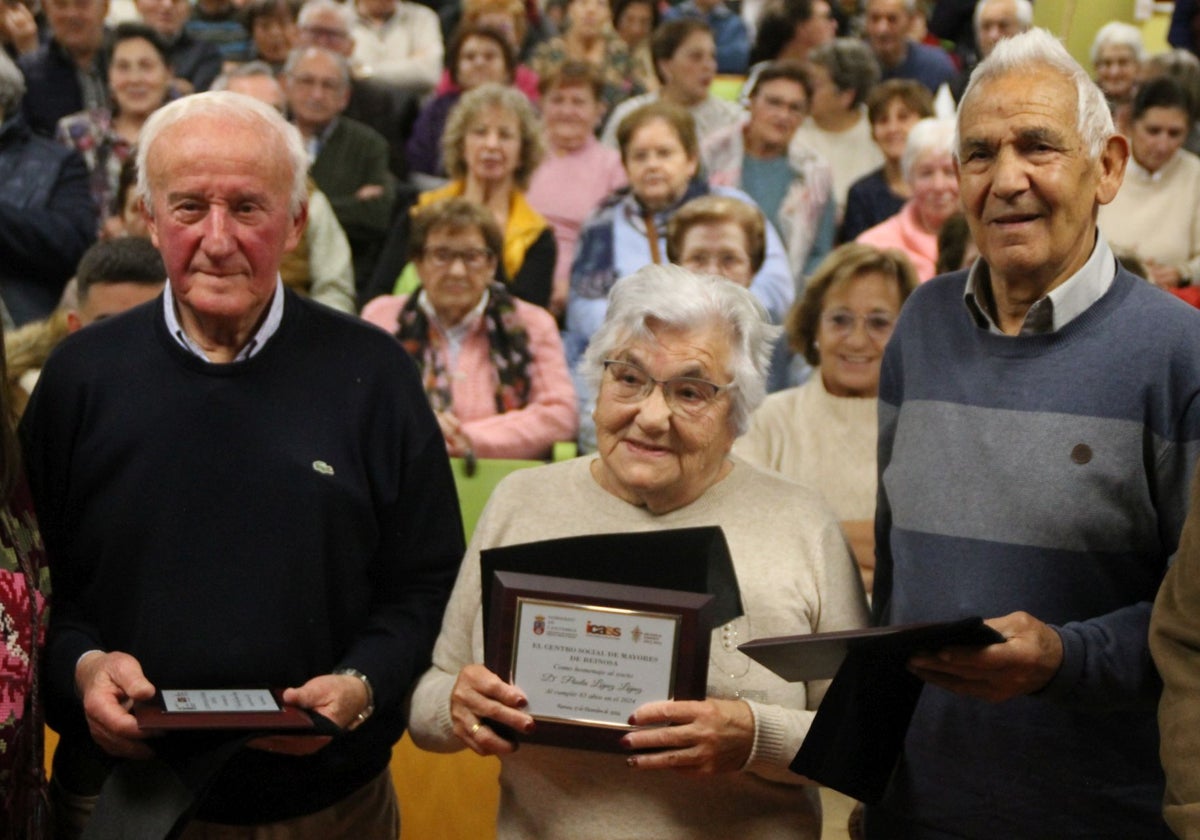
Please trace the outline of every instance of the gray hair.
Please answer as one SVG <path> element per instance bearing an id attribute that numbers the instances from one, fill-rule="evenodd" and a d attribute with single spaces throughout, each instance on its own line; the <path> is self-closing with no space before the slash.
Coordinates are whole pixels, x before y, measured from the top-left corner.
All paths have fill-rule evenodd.
<path id="1" fill-rule="evenodd" d="M 901 161 L 902 174 L 905 181 L 909 182 L 917 159 L 927 152 L 947 152 L 953 154 L 955 149 L 956 125 L 952 118 L 924 118 L 917 122 L 909 132 Z"/>
<path id="2" fill-rule="evenodd" d="M 254 60 L 236 65 L 230 69 L 221 73 L 212 83 L 209 88 L 210 91 L 223 91 L 228 90 L 231 79 L 248 78 L 267 76 L 277 81 L 276 73 L 269 64 L 261 60 Z"/>
<path id="3" fill-rule="evenodd" d="M 1145 52 L 1141 31 L 1134 25 L 1118 21 L 1112 21 L 1102 27 L 1097 33 L 1090 48 L 1089 55 L 1090 61 L 1094 66 L 1098 59 L 1100 50 L 1106 46 L 1122 46 L 1131 50 L 1139 63 L 1143 61 Z"/>
<path id="4" fill-rule="evenodd" d="M 986 6 L 998 2 L 1011 2 L 1015 8 L 1015 15 L 1021 32 L 1028 31 L 1033 24 L 1033 7 L 1030 0 L 979 0 L 975 8 L 973 16 L 973 27 L 977 37 L 980 31 L 982 15 Z"/>
<path id="5" fill-rule="evenodd" d="M 852 107 L 856 107 L 865 102 L 870 90 L 880 81 L 881 71 L 877 59 L 866 43 L 857 38 L 839 37 L 817 48 L 810 53 L 809 62 L 825 68 L 838 91 L 855 91 Z"/>
<path id="6" fill-rule="evenodd" d="M 737 387 L 731 389 L 730 422 L 737 436 L 747 431 L 750 416 L 766 397 L 766 378 L 774 343 L 782 328 L 770 323 L 764 307 L 749 291 L 724 278 L 694 273 L 679 266 L 650 264 L 617 281 L 610 292 L 605 320 L 590 342 L 578 369 L 593 393 L 599 393 L 604 361 L 618 351 L 620 346 L 633 340 L 648 338 L 655 329 L 661 327 L 690 330 L 716 325 L 724 329 L 730 341 L 730 376 Z"/>
<path id="7" fill-rule="evenodd" d="M 137 155 L 137 194 L 147 209 L 152 213 L 153 207 L 147 162 L 152 149 L 162 133 L 175 125 L 191 119 L 229 118 L 252 127 L 260 136 L 273 131 L 285 150 L 292 174 L 289 209 L 293 218 L 298 216 L 307 200 L 307 181 L 309 158 L 299 131 L 270 106 L 246 95 L 225 91 L 211 91 L 183 97 L 156 110 L 143 126 L 139 139 Z M 270 143 L 264 142 L 263 147 L 268 147 Z"/>
<path id="8" fill-rule="evenodd" d="M 0 50 L 0 117 L 6 120 L 14 115 L 18 110 L 26 89 L 23 75 L 17 66 L 4 50 Z"/>
<path id="9" fill-rule="evenodd" d="M 283 67 L 283 74 L 289 79 L 293 77 L 297 65 L 303 60 L 311 55 L 318 55 L 326 57 L 333 61 L 341 77 L 343 90 L 348 88 L 351 82 L 351 71 L 348 59 L 342 55 L 324 47 L 314 45 L 296 47 L 290 51 Z"/>
<path id="10" fill-rule="evenodd" d="M 300 9 L 298 17 L 298 26 L 302 28 L 317 14 L 323 12 L 329 12 L 335 14 L 343 25 L 346 35 L 350 36 L 352 27 L 354 23 L 354 14 L 349 4 L 338 3 L 333 0 L 307 0 Z"/>
<path id="11" fill-rule="evenodd" d="M 1057 39 L 1043 28 L 1033 28 L 1026 32 L 1000 41 L 990 56 L 977 66 L 960 101 L 954 145 L 957 157 L 961 141 L 962 119 L 966 104 L 980 85 L 1010 74 L 1029 73 L 1031 69 L 1040 66 L 1058 73 L 1075 86 L 1077 96 L 1076 129 L 1083 141 L 1089 158 L 1096 161 L 1115 130 L 1110 110 L 1103 93 Z"/>

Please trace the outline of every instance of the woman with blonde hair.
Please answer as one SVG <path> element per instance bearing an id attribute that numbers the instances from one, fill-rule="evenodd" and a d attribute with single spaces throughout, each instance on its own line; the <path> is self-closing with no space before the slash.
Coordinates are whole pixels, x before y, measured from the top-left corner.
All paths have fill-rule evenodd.
<path id="1" fill-rule="evenodd" d="M 557 250 L 553 232 L 545 218 L 530 206 L 524 195 L 532 175 L 545 153 L 540 121 L 526 97 L 514 88 L 489 82 L 465 94 L 450 115 L 442 141 L 443 158 L 450 181 L 445 187 L 425 192 L 418 197 L 416 211 L 445 198 L 462 197 L 485 207 L 492 213 L 503 235 L 503 248 L 496 266 L 496 276 L 514 296 L 543 307 L 549 305 Z M 372 286 L 377 292 L 403 294 L 414 290 L 418 281 L 414 267 L 407 264 L 409 217 L 403 216 L 393 229 L 377 267 Z"/>
<path id="2" fill-rule="evenodd" d="M 868 593 L 871 589 L 874 571 L 874 543 L 873 526 L 876 491 L 877 398 L 882 354 L 902 306 L 917 284 L 916 272 L 903 253 L 853 242 L 834 249 L 809 280 L 803 299 L 790 311 L 785 328 L 794 351 L 804 356 L 815 370 L 805 385 L 771 394 L 751 418 L 749 431 L 735 443 L 734 452 L 748 461 L 815 488 L 835 512 L 853 548 Z"/>

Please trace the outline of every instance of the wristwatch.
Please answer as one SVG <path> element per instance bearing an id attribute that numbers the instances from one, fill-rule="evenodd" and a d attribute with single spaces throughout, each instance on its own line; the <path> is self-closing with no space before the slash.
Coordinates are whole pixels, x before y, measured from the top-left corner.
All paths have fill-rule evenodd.
<path id="1" fill-rule="evenodd" d="M 367 704 L 356 716 L 354 720 L 348 725 L 347 730 L 352 732 L 369 718 L 375 709 L 373 688 L 366 675 L 354 668 L 338 668 L 332 674 L 352 676 L 361 681 L 366 691 L 367 699 Z"/>

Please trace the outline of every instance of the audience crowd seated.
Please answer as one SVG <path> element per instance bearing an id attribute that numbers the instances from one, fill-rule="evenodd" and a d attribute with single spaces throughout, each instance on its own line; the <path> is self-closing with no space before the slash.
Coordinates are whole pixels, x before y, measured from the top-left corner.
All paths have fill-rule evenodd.
<path id="1" fill-rule="evenodd" d="M 70 114 L 107 107 L 109 100 L 107 70 L 108 55 L 104 44 L 106 35 L 104 22 L 108 4 L 105 0 L 54 0 L 46 3 L 46 15 L 49 26 L 49 37 L 34 51 L 20 56 L 19 63 L 28 92 L 23 105 L 26 122 L 36 133 L 52 137 L 59 119 Z"/>
<path id="2" fill-rule="evenodd" d="M 917 0 L 866 0 L 864 20 L 865 39 L 878 61 L 883 79 L 903 78 L 918 81 L 934 93 L 941 85 L 951 83 L 957 74 L 954 64 L 944 50 L 913 39 L 911 34 L 920 17 L 917 12 Z"/>
<path id="3" fill-rule="evenodd" d="M 664 14 L 664 20 L 688 18 L 700 20 L 707 24 L 714 36 L 717 72 L 725 74 L 742 74 L 747 70 L 750 46 L 747 28 L 742 19 L 722 0 L 685 0 L 669 7 Z"/>
<path id="4" fill-rule="evenodd" d="M 427 6 L 408 0 L 356 0 L 357 17 L 352 32 L 354 43 L 353 57 L 363 73 L 395 86 L 423 92 L 433 87 L 442 71 L 444 48 L 440 24 L 436 14 Z"/>
<path id="5" fill-rule="evenodd" d="M 822 831 L 817 789 L 786 769 L 803 739 L 828 684 L 823 681 L 787 682 L 736 650 L 742 638 L 853 629 L 865 621 L 863 590 L 836 523 L 816 493 L 729 456 L 730 447 L 765 394 L 764 382 L 774 331 L 754 297 L 736 284 L 673 266 L 652 265 L 616 283 L 611 307 L 582 365 L 595 393 L 599 455 L 514 473 L 493 495 L 459 573 L 428 670 L 413 693 L 410 732 L 420 747 L 445 752 L 465 749 L 500 756 L 502 796 L 498 818 L 500 838 L 573 836 L 585 825 L 602 826 L 605 837 L 734 837 L 751 826 L 759 833 L 817 839 Z M 507 740 L 503 732 L 528 733 L 538 726 L 525 709 L 526 694 L 484 666 L 479 553 L 489 548 L 557 537 L 716 525 L 725 533 L 745 613 L 713 631 L 704 700 L 648 703 L 631 710 L 630 723 L 648 726 L 620 738 L 626 755 L 572 750 Z M 570 574 L 571 559 L 563 557 L 563 574 Z"/>
<path id="6" fill-rule="evenodd" d="M 281 72 L 288 57 L 298 40 L 297 18 L 298 14 L 298 0 L 249 0 L 241 11 L 252 41 L 254 59 L 265 62 L 277 72 Z"/>
<path id="7" fill-rule="evenodd" d="M 22 97 L 28 98 L 22 74 L 6 54 L 0 54 L 0 293 L 10 318 L 17 325 L 46 316 L 56 305 L 63 287 L 74 271 L 78 260 L 97 235 L 96 210 L 90 194 L 87 168 L 79 154 L 33 132 L 21 109 Z"/>
<path id="8" fill-rule="evenodd" d="M 608 0 L 567 0 L 567 29 L 562 35 L 550 38 L 538 46 L 531 57 L 530 64 L 539 77 L 549 75 L 570 59 L 586 61 L 598 69 L 604 80 L 603 100 L 609 113 L 622 101 L 642 93 L 645 89 L 640 68 L 634 61 L 624 42 L 611 30 L 612 12 Z"/>
<path id="9" fill-rule="evenodd" d="M 874 573 L 874 518 L 877 483 L 876 457 L 879 373 L 884 350 L 902 306 L 919 281 L 913 266 L 901 252 L 850 242 L 833 250 L 810 279 L 803 297 L 789 313 L 785 329 L 792 348 L 814 367 L 814 373 L 804 385 L 771 394 L 752 416 L 747 433 L 735 443 L 734 452 L 751 463 L 778 472 L 819 492 L 837 517 L 852 547 L 867 593 L 871 592 Z"/>
<path id="10" fill-rule="evenodd" d="M 1097 33 L 1090 48 L 1090 56 L 1095 72 L 1095 81 L 1104 94 L 1119 128 L 1124 129 L 1127 112 L 1135 91 L 1139 65 L 1145 57 L 1142 35 L 1138 28 L 1130 24 L 1116 21 L 1104 25 Z"/>
<path id="11" fill-rule="evenodd" d="M 873 139 L 884 156 L 884 165 L 859 179 L 850 186 L 839 236 L 840 241 L 853 241 L 861 233 L 895 215 L 911 195 L 901 164 L 909 132 L 919 120 L 933 116 L 933 100 L 926 88 L 912 80 L 893 79 L 882 82 L 873 89 L 867 99 L 867 109 Z"/>
<path id="12" fill-rule="evenodd" d="M 598 142 L 594 134 L 603 119 L 603 81 L 598 71 L 586 62 L 571 60 L 562 64 L 560 68 L 539 80 L 546 147 L 546 155 L 531 177 L 527 197 L 530 205 L 545 217 L 554 229 L 557 250 L 553 284 L 549 308 L 558 317 L 565 313 L 572 260 L 583 223 L 604 198 L 627 183 L 619 153 Z"/>
<path id="13" fill-rule="evenodd" d="M 658 5 L 654 0 L 613 0 L 613 26 L 618 35 L 624 42 L 632 58 L 643 85 L 647 91 L 656 91 L 659 85 L 650 48 L 651 35 L 658 27 L 660 20 Z"/>
<path id="14" fill-rule="evenodd" d="M 463 5 L 461 18 L 455 32 L 460 33 L 467 28 L 473 26 L 487 27 L 500 33 L 511 48 L 514 58 L 511 83 L 536 103 L 539 95 L 538 84 L 540 77 L 525 63 L 531 40 L 532 31 L 524 0 L 466 0 Z M 435 93 L 442 94 L 450 91 L 459 85 L 452 78 L 456 62 L 448 59 Z"/>
<path id="15" fill-rule="evenodd" d="M 113 202 L 122 165 L 131 159 L 142 127 L 151 114 L 167 100 L 171 92 L 171 66 L 161 38 L 153 29 L 137 23 L 123 23 L 116 28 L 111 41 L 108 80 L 111 96 L 111 106 L 68 115 L 59 120 L 56 133 L 58 141 L 79 151 L 89 169 L 91 192 L 98 214 L 97 227 L 102 228 L 109 217 L 116 214 Z"/>
<path id="16" fill-rule="evenodd" d="M 413 126 L 406 148 L 408 165 L 412 174 L 430 176 L 430 180 L 444 181 L 446 176 L 441 144 L 449 114 L 464 93 L 486 83 L 508 85 L 513 83 L 516 57 L 511 45 L 501 32 L 485 25 L 467 24 L 459 28 L 447 51 L 447 67 L 451 88 L 430 98 L 422 107 Z"/>
<path id="17" fill-rule="evenodd" d="M 1140 256 L 1152 282 L 1166 289 L 1190 285 L 1194 279 L 1200 279 L 1200 159 L 1182 147 L 1191 127 L 1191 98 L 1177 81 L 1164 76 L 1142 84 L 1134 98 L 1129 112 L 1131 157 L 1124 180 L 1114 200 L 1101 208 L 1098 221 L 1114 250 Z"/>
<path id="18" fill-rule="evenodd" d="M 530 206 L 523 193 L 545 150 L 540 123 L 529 101 L 516 89 L 488 82 L 465 95 L 452 112 L 443 137 L 443 154 L 451 180 L 445 187 L 420 194 L 417 206 L 423 207 L 444 198 L 460 196 L 486 207 L 494 216 L 503 233 L 503 247 L 496 265 L 497 279 L 505 283 L 513 295 L 542 307 L 549 305 L 556 254 L 555 235 L 544 218 Z M 409 220 L 403 213 L 394 225 L 375 272 L 372 288 L 382 291 L 409 292 L 415 288 L 417 275 L 410 264 L 407 269 Z"/>
<path id="19" fill-rule="evenodd" d="M 802 64 L 783 61 L 759 65 L 746 86 L 747 116 L 744 122 L 716 130 L 702 142 L 701 154 L 711 184 L 737 187 L 751 196 L 784 239 L 793 277 L 805 278 L 833 247 L 836 209 L 832 196 L 832 178 L 828 164 L 812 151 L 790 142 L 807 113 L 813 86 Z"/>
<path id="20" fill-rule="evenodd" d="M 414 217 L 409 245 L 421 285 L 410 295 L 378 297 L 363 307 L 363 318 L 394 334 L 415 360 L 452 457 L 546 459 L 554 442 L 574 439 L 577 428 L 575 397 L 555 320 L 543 309 L 512 296 L 504 284 L 495 279 L 504 244 L 496 219 L 485 207 L 462 198 L 450 198 L 424 206 Z"/>
<path id="21" fill-rule="evenodd" d="M 295 248 L 284 256 L 280 265 L 280 275 L 284 285 L 300 294 L 344 312 L 353 313 L 357 311 L 358 298 L 350 243 L 337 218 L 329 200 L 310 176 L 307 181 L 308 204 L 307 223 Z M 251 96 L 283 113 L 287 104 L 283 88 L 268 65 L 256 60 L 239 66 L 214 81 L 213 90 L 229 90 Z M 125 229 L 128 234 L 148 236 L 135 191 L 127 193 L 136 207 L 122 216 Z M 127 208 L 128 202 L 122 200 L 122 206 Z M 136 172 L 131 169 L 131 176 L 136 178 Z"/>
<path id="22" fill-rule="evenodd" d="M 311 162 L 309 174 L 328 199 L 351 246 L 357 286 L 365 286 L 375 267 L 383 238 L 391 223 L 397 187 L 388 165 L 389 155 L 387 141 L 372 128 L 343 115 L 349 101 L 350 69 L 344 56 L 321 47 L 299 47 L 289 56 L 284 72 L 288 110 L 305 143 Z"/>
<path id="23" fill-rule="evenodd" d="M 612 112 L 603 134 L 603 141 L 612 148 L 617 146 L 617 131 L 623 118 L 647 103 L 662 101 L 687 109 L 695 124 L 697 135 L 702 138 L 720 128 L 736 122 L 740 113 L 735 105 L 710 93 L 710 88 L 716 72 L 715 45 L 711 29 L 703 22 L 690 17 L 663 23 L 652 37 L 651 50 L 656 74 L 660 82 L 658 90 L 627 99 Z"/>
<path id="24" fill-rule="evenodd" d="M 791 60 L 806 63 L 812 50 L 829 42 L 837 35 L 838 27 L 830 0 L 778 0 L 765 6 L 757 22 L 756 35 L 750 54 L 750 64 L 774 60 Z"/>
<path id="25" fill-rule="evenodd" d="M 872 89 L 879 81 L 879 66 L 870 50 L 860 41 L 849 38 L 838 38 L 814 50 L 810 57 L 809 70 L 813 91 L 809 115 L 801 125 L 792 143 L 816 151 L 832 168 L 833 192 L 837 209 L 837 225 L 842 221 L 850 185 L 884 163 L 884 157 L 872 139 L 866 101 Z"/>
<path id="26" fill-rule="evenodd" d="M 142 128 L 163 106 L 211 87 L 246 94 L 268 104 L 299 130 L 309 158 L 295 247 L 275 261 L 285 288 L 386 329 L 415 361 L 449 456 L 546 460 L 557 441 L 574 440 L 599 456 L 505 486 L 472 552 L 528 537 L 728 521 L 769 488 L 806 511 L 819 495 L 840 522 L 869 594 L 874 583 L 877 416 L 881 358 L 893 330 L 908 342 L 949 329 L 944 320 L 908 323 L 931 304 L 926 286 L 905 306 L 915 283 L 970 268 L 968 308 L 984 332 L 1003 250 L 994 242 L 976 262 L 994 205 L 1062 210 L 1031 167 L 1026 196 L 960 197 L 951 122 L 931 120 L 962 102 L 974 71 L 1034 23 L 1030 0 L 344 0 L 87 0 L 11 0 L 0 9 L 0 320 L 9 330 L 6 408 L 21 410 L 51 347 L 81 326 L 158 294 L 165 273 L 154 252 L 133 165 Z M 1089 70 L 1076 77 L 1081 101 L 1106 105 L 1131 154 L 1110 201 L 1096 201 L 1097 255 L 1115 254 L 1118 286 L 1138 276 L 1200 307 L 1200 60 L 1185 47 L 1151 56 L 1154 29 L 1121 20 L 1095 26 Z M 720 758 L 693 744 L 676 760 L 707 762 L 698 777 L 638 773 L 670 759 L 640 755 L 624 780 L 603 783 L 609 812 L 645 833 L 735 834 L 746 807 L 812 835 L 815 793 L 784 773 L 785 758 L 754 738 L 778 735 L 793 753 L 824 686 L 757 686 L 741 694 L 735 672 L 715 677 L 701 716 L 724 713 Z M 414 734 L 426 746 L 501 754 L 505 784 L 523 784 L 560 763 L 535 746 L 515 757 L 460 690 L 482 692 L 501 723 L 525 723 L 517 688 L 501 685 L 477 665 L 477 569 L 462 574 L 431 671 L 414 699 Z M 501 805 L 501 832 L 553 834 L 594 796 L 525 799 Z M 678 451 L 681 473 L 649 490 L 629 442 Z M 675 300 L 685 289 L 769 323 L 725 323 L 730 312 L 697 323 Z M 881 545 L 880 597 L 923 600 L 898 577 L 912 573 Z M 839 627 L 861 624 L 856 578 L 839 570 L 836 598 Z M 0 428 L 0 549 L 8 539 L 11 470 Z M 632 744 L 684 748 L 698 724 L 677 720 L 673 735 L 638 733 Z M 1182 32 L 1198 4 L 1180 0 L 1171 42 L 1194 46 L 1196 31 Z M 824 542 L 790 557 L 793 564 L 844 564 Z M 561 772 L 573 781 L 608 766 L 585 754 Z M 809 486 L 807 492 L 765 481 L 746 461 Z M 658 801 L 701 803 L 669 826 Z M 589 510 L 549 529 L 545 517 L 569 504 Z M 1048 319 L 1071 318 L 1072 286 L 1065 287 Z M 692 272 L 724 278 L 751 293 L 718 291 Z M 703 405 L 680 403 L 701 370 Z M 633 295 L 666 320 L 630 316 Z M 796 616 L 778 632 L 809 632 L 811 616 Z M 734 545 L 739 576 L 760 567 Z M 977 89 L 1007 92 L 1008 69 Z M 557 494 L 531 517 L 519 504 Z M 5 566 L 0 562 L 0 620 L 5 619 Z M 806 512 L 801 519 L 825 534 L 829 524 Z M 752 417 L 760 385 L 773 394 Z M 682 711 L 654 707 L 641 722 Z M 0 806 L 11 794 L 0 765 Z M 879 620 L 905 615 L 885 603 Z M 883 814 L 905 798 L 893 789 Z M 785 564 L 770 576 L 801 574 Z"/>
<path id="27" fill-rule="evenodd" d="M 222 57 L 217 47 L 207 41 L 197 39 L 187 31 L 186 24 L 191 12 L 191 0 L 135 0 L 135 6 L 143 21 L 157 33 L 166 49 L 166 59 L 174 75 L 172 85 L 177 94 L 184 94 L 207 90 L 222 70 Z"/>
<path id="28" fill-rule="evenodd" d="M 646 264 L 665 262 L 667 229 L 672 216 L 688 201 L 707 194 L 726 195 L 754 204 L 748 195 L 732 187 L 711 186 L 699 173 L 700 164 L 698 142 L 690 114 L 683 109 L 661 101 L 644 105 L 623 119 L 617 134 L 630 187 L 611 195 L 584 224 L 572 269 L 565 338 L 568 358 L 573 368 L 601 324 L 608 307 L 608 296 L 615 282 Z M 794 282 L 780 238 L 773 227 L 768 227 L 766 258 L 750 287 L 775 322 L 780 321 L 794 298 Z"/>
<path id="29" fill-rule="evenodd" d="M 943 223 L 959 209 L 959 192 L 953 156 L 955 126 L 953 120 L 930 119 L 920 120 L 908 134 L 901 168 L 911 197 L 895 215 L 860 234 L 856 241 L 882 248 L 897 248 L 912 261 L 921 282 L 934 276 L 938 256 L 937 235 Z"/>

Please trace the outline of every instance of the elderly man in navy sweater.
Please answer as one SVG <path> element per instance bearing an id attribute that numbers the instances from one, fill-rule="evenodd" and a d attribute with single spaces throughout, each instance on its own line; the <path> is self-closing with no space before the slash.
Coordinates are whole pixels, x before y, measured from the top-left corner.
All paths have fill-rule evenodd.
<path id="1" fill-rule="evenodd" d="M 285 703 L 321 714 L 337 732 L 332 737 L 288 736 L 233 745 L 208 784 L 197 785 L 189 837 L 226 836 L 218 826 L 249 826 L 237 836 L 396 838 L 399 819 L 387 763 L 405 724 L 404 697 L 425 668 L 464 546 L 456 498 L 440 432 L 410 359 L 391 337 L 284 289 L 277 273 L 281 257 L 297 243 L 306 218 L 306 155 L 298 133 L 266 104 L 223 91 L 187 96 L 158 111 L 142 130 L 138 188 L 170 281 L 161 298 L 68 337 L 46 366 L 23 420 L 22 437 L 56 597 L 45 656 L 47 717 L 62 735 L 54 771 L 59 815 L 86 814 L 114 764 L 179 757 L 180 744 L 140 728 L 129 707 L 161 690 L 278 687 Z M 153 798 L 127 803 L 103 836 L 149 836 L 138 821 Z M 113 788 L 105 787 L 95 815 L 114 819 Z"/>
<path id="2" fill-rule="evenodd" d="M 1161 837 L 1168 833 L 1160 813 L 1163 789 L 1155 711 L 1160 685 L 1146 646 L 1151 605 L 1178 541 L 1200 443 L 1200 314 L 1128 273 L 1115 259 L 1096 223 L 1098 206 L 1111 200 L 1122 182 L 1129 144 L 1115 131 L 1102 96 L 1060 44 L 1045 31 L 1036 30 L 1002 41 L 976 71 L 959 111 L 957 165 L 963 205 L 982 258 L 973 269 L 931 280 L 909 298 L 885 355 L 881 376 L 875 620 L 895 624 L 982 615 L 1007 641 L 980 649 L 952 649 L 910 659 L 909 668 L 927 682 L 883 803 L 867 809 L 868 838 Z"/>

